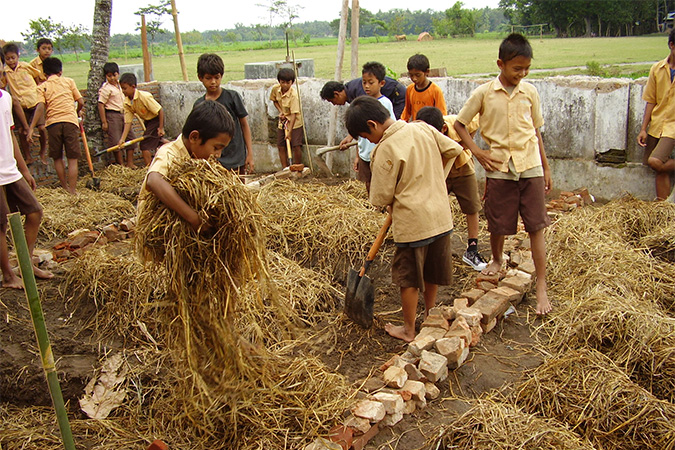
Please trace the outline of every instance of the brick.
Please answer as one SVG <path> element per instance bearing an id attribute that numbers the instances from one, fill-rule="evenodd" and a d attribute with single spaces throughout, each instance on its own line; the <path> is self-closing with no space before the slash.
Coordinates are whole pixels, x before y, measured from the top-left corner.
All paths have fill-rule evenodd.
<path id="1" fill-rule="evenodd" d="M 426 335 L 422 336 L 419 336 L 413 341 L 408 345 L 408 349 L 412 354 L 417 356 L 421 356 L 422 351 L 430 349 L 433 345 L 436 340 L 436 338 L 430 335 Z"/>
<path id="2" fill-rule="evenodd" d="M 412 400 L 419 400 L 425 397 L 426 393 L 425 386 L 423 382 L 411 380 L 408 380 L 404 385 L 399 391 L 402 392 L 409 392 Z"/>
<path id="3" fill-rule="evenodd" d="M 403 368 L 395 366 L 391 366 L 385 371 L 383 375 L 383 379 L 385 383 L 388 387 L 396 388 L 396 389 L 400 388 L 404 385 L 408 378 L 407 372 Z"/>
<path id="4" fill-rule="evenodd" d="M 426 392 L 425 397 L 428 400 L 433 400 L 439 397 L 440 395 L 440 390 L 435 384 L 430 382 L 426 382 L 425 385 Z"/>
<path id="5" fill-rule="evenodd" d="M 499 273 L 492 275 L 486 275 L 479 272 L 477 276 L 476 277 L 476 282 L 479 283 L 484 281 L 490 283 L 494 285 L 498 285 L 500 279 L 500 275 Z"/>
<path id="6" fill-rule="evenodd" d="M 344 426 L 348 427 L 353 430 L 353 435 L 363 434 L 369 431 L 371 426 L 369 420 L 363 418 L 357 417 L 351 414 L 343 421 Z"/>
<path id="7" fill-rule="evenodd" d="M 410 380 L 419 381 L 423 379 L 424 379 L 424 375 L 420 372 L 416 365 L 412 364 L 407 364 L 404 368 L 404 369 L 408 375 L 408 379 Z"/>
<path id="8" fill-rule="evenodd" d="M 119 231 L 115 225 L 108 225 L 103 227 L 102 231 L 105 236 L 109 242 L 114 242 L 122 240 L 126 237 L 125 233 Z"/>
<path id="9" fill-rule="evenodd" d="M 396 424 L 402 420 L 404 415 L 403 411 L 392 414 L 387 414 L 380 423 L 380 426 L 388 426 L 388 427 L 392 426 Z"/>
<path id="10" fill-rule="evenodd" d="M 488 291 L 495 287 L 496 285 L 490 282 L 484 281 L 480 281 L 482 282 L 477 282 L 477 288 L 482 290 L 484 291 Z"/>
<path id="11" fill-rule="evenodd" d="M 70 240 L 69 246 L 74 249 L 77 248 L 83 248 L 90 244 L 95 243 L 98 239 L 100 235 L 97 231 L 89 231 L 88 232 L 80 233 Z"/>
<path id="12" fill-rule="evenodd" d="M 442 339 L 436 342 L 436 348 L 439 354 L 443 355 L 447 359 L 447 363 L 451 369 L 452 368 L 456 367 L 456 363 L 460 356 L 463 350 L 466 346 L 465 341 L 461 338 L 456 336 L 454 337 Z"/>
<path id="13" fill-rule="evenodd" d="M 422 410 L 426 408 L 427 404 L 426 398 L 424 398 L 420 400 L 411 400 L 414 402 L 416 409 Z"/>
<path id="14" fill-rule="evenodd" d="M 443 316 L 442 310 L 440 306 L 438 306 L 431 308 L 428 312 L 428 316 Z"/>
<path id="15" fill-rule="evenodd" d="M 466 321 L 469 326 L 474 326 L 478 325 L 481 321 L 482 317 L 482 312 L 477 308 L 473 307 L 469 307 L 457 311 L 458 317 L 463 317 Z"/>
<path id="16" fill-rule="evenodd" d="M 33 253 L 33 257 L 37 257 L 38 261 L 37 260 L 37 264 L 47 261 L 51 261 L 53 259 L 53 255 L 51 251 L 46 249 L 34 248 Z"/>
<path id="17" fill-rule="evenodd" d="M 481 321 L 481 325 L 484 334 L 489 332 L 493 329 L 494 329 L 497 323 L 497 319 L 496 317 L 487 323 L 482 323 Z"/>
<path id="18" fill-rule="evenodd" d="M 419 369 L 426 377 L 428 381 L 435 382 L 446 380 L 448 373 L 447 362 L 447 358 L 436 353 L 424 350 L 422 353 L 419 365 Z"/>
<path id="19" fill-rule="evenodd" d="M 462 352 L 457 362 L 456 367 L 457 368 L 461 367 L 461 366 L 466 360 L 469 355 L 470 352 L 469 347 L 465 347 Z"/>
<path id="20" fill-rule="evenodd" d="M 523 260 L 522 256 L 519 252 L 515 252 L 515 251 L 510 254 L 510 257 L 509 266 L 514 267 L 516 267 L 521 264 Z"/>
<path id="21" fill-rule="evenodd" d="M 411 414 L 415 412 L 416 410 L 416 405 L 414 400 L 410 400 L 405 402 L 405 407 L 404 414 Z"/>
<path id="22" fill-rule="evenodd" d="M 469 302 L 468 298 L 464 297 L 459 297 L 461 298 L 455 298 L 453 302 L 453 308 L 457 311 L 469 307 Z"/>
<path id="23" fill-rule="evenodd" d="M 470 306 L 482 296 L 485 292 L 485 290 L 476 288 L 472 288 L 474 289 L 460 293 L 460 297 L 466 298 L 468 301 L 468 306 Z"/>
<path id="24" fill-rule="evenodd" d="M 348 450 L 351 448 L 353 441 L 353 430 L 345 425 L 335 425 L 329 432 L 329 437 L 330 441 L 339 444 L 342 450 Z"/>
<path id="25" fill-rule="evenodd" d="M 520 291 L 504 285 L 501 285 L 491 291 L 501 295 L 507 297 L 508 301 L 513 303 L 514 302 L 519 302 L 522 298 L 523 294 Z"/>
<path id="26" fill-rule="evenodd" d="M 363 418 L 369 420 L 371 423 L 378 422 L 383 419 L 386 413 L 384 405 L 381 402 L 372 400 L 361 400 L 352 408 L 351 412 L 354 416 Z"/>
<path id="27" fill-rule="evenodd" d="M 470 328 L 466 321 L 463 317 L 458 317 L 453 323 L 450 328 L 450 329 L 445 335 L 446 338 L 458 337 L 464 340 L 465 346 L 467 347 L 470 345 L 472 337 Z"/>
<path id="28" fill-rule="evenodd" d="M 135 229 L 135 224 L 133 220 L 129 219 L 125 219 L 120 222 L 119 227 L 120 230 L 126 232 L 134 231 Z"/>
<path id="29" fill-rule="evenodd" d="M 406 403 L 412 398 L 412 393 L 409 391 L 401 389 L 398 392 Z M 410 380 L 408 381 L 412 381 L 414 380 Z"/>
<path id="30" fill-rule="evenodd" d="M 337 443 L 328 440 L 321 437 L 317 438 L 311 443 L 305 446 L 302 450 L 342 450 L 344 447 Z"/>
<path id="31" fill-rule="evenodd" d="M 429 315 L 424 321 L 421 325 L 421 328 L 431 327 L 436 328 L 440 328 L 446 331 L 449 329 L 449 324 L 447 320 L 442 315 L 438 316 L 434 315 L 434 316 Z"/>
<path id="32" fill-rule="evenodd" d="M 510 305 L 508 298 L 500 294 L 493 291 L 488 291 L 481 299 L 474 304 L 474 308 L 480 310 L 483 316 L 482 321 L 484 323 L 488 323 L 495 318 L 504 314 Z"/>
<path id="33" fill-rule="evenodd" d="M 404 401 L 402 397 L 396 393 L 392 393 L 380 392 L 375 394 L 374 395 L 375 399 L 382 403 L 385 408 L 386 415 L 400 413 L 404 410 Z"/>
<path id="34" fill-rule="evenodd" d="M 380 370 L 384 372 L 385 371 L 390 367 L 393 366 L 401 366 L 400 362 L 398 361 L 402 358 L 398 355 L 393 355 L 392 357 L 380 366 Z"/>
<path id="35" fill-rule="evenodd" d="M 526 293 L 529 289 L 532 281 L 520 276 L 512 276 L 503 279 L 500 283 L 500 287 L 507 287 L 516 291 L 520 293 L 522 299 L 522 295 Z"/>
<path id="36" fill-rule="evenodd" d="M 440 306 L 442 313 L 443 316 L 449 323 L 453 321 L 456 317 L 456 309 L 453 307 L 445 305 L 441 305 L 443 306 Z"/>
<path id="37" fill-rule="evenodd" d="M 413 364 L 417 364 L 419 360 L 419 356 L 416 356 L 410 352 L 406 350 L 405 352 L 400 355 L 400 357 L 403 361 L 408 362 Z"/>
<path id="38" fill-rule="evenodd" d="M 367 380 L 363 384 L 361 389 L 366 392 L 369 393 L 377 392 L 386 386 L 384 381 L 378 377 L 372 377 Z"/>
<path id="39" fill-rule="evenodd" d="M 536 271 L 533 260 L 527 260 L 522 263 L 522 264 L 518 266 L 518 269 L 527 273 L 531 275 L 534 275 Z"/>
<path id="40" fill-rule="evenodd" d="M 574 193 L 582 198 L 583 202 L 584 205 L 588 205 L 593 203 L 595 202 L 595 198 L 590 194 L 587 188 L 579 188 L 574 191 Z"/>
<path id="41" fill-rule="evenodd" d="M 362 450 L 367 445 L 368 441 L 378 434 L 379 430 L 379 424 L 374 424 L 369 431 L 362 435 L 354 439 L 352 446 L 352 450 Z"/>
<path id="42" fill-rule="evenodd" d="M 477 346 L 483 333 L 482 327 L 479 323 L 478 325 L 472 326 L 471 325 L 472 339 L 470 346 L 471 347 Z"/>

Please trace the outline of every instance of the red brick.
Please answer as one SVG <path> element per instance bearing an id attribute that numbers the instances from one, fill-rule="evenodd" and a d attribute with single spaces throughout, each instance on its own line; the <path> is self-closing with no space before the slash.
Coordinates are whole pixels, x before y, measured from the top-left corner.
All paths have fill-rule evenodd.
<path id="1" fill-rule="evenodd" d="M 485 293 L 485 290 L 476 288 L 463 292 L 459 296 L 468 300 L 468 305 L 471 306 L 477 300 Z"/>
<path id="2" fill-rule="evenodd" d="M 476 278 L 476 280 L 477 284 L 484 281 L 488 282 L 496 286 L 498 283 L 500 279 L 500 275 L 499 273 L 492 275 L 486 275 L 479 273 Z"/>
<path id="3" fill-rule="evenodd" d="M 355 438 L 352 444 L 352 450 L 361 450 L 365 447 L 369 440 L 378 434 L 379 430 L 379 424 L 374 424 L 368 432 L 359 437 Z"/>
<path id="4" fill-rule="evenodd" d="M 472 337 L 470 328 L 466 321 L 463 317 L 457 317 L 451 326 L 449 330 L 445 335 L 446 338 L 459 337 L 464 340 L 466 348 L 470 345 Z"/>
<path id="5" fill-rule="evenodd" d="M 494 329 L 497 323 L 497 319 L 495 316 L 495 318 L 490 321 L 491 322 L 485 323 L 485 324 L 481 322 L 481 326 L 483 330 L 483 334 L 485 334 L 489 332 L 493 329 Z"/>
<path id="6" fill-rule="evenodd" d="M 348 450 L 352 446 L 353 440 L 353 430 L 350 428 L 343 425 L 336 425 L 331 429 L 329 433 L 329 437 L 331 441 L 337 443 L 341 446 L 343 450 Z"/>
<path id="7" fill-rule="evenodd" d="M 494 292 L 507 297 L 510 302 L 518 304 L 523 297 L 523 293 L 506 285 L 501 284 L 497 288 L 493 289 Z"/>
<path id="8" fill-rule="evenodd" d="M 482 322 L 486 324 L 493 320 L 495 318 L 504 314 L 510 305 L 508 298 L 500 294 L 493 291 L 489 291 L 475 303 L 473 307 L 481 311 L 483 317 Z"/>
<path id="9" fill-rule="evenodd" d="M 449 325 L 448 321 L 445 317 L 441 316 L 433 316 L 429 315 L 424 321 L 421 325 L 422 328 L 428 327 L 441 328 L 445 330 L 449 330 Z"/>

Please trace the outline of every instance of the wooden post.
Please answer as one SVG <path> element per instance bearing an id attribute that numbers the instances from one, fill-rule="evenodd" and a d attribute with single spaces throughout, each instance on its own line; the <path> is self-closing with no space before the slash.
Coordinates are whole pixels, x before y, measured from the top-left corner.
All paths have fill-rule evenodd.
<path id="1" fill-rule="evenodd" d="M 359 42 L 359 19 L 360 13 L 359 0 L 352 0 L 352 10 L 351 33 L 351 78 L 355 78 L 359 76 L 358 50 Z"/>
<path id="2" fill-rule="evenodd" d="M 143 57 L 144 79 L 145 82 L 149 82 L 152 78 L 151 75 L 152 69 L 151 56 L 148 49 L 147 32 L 146 22 L 145 19 L 145 15 L 141 15 L 141 34 Z"/>
<path id="3" fill-rule="evenodd" d="M 180 34 L 178 20 L 178 12 L 177 12 L 175 0 L 171 0 L 171 4 L 175 33 L 176 41 L 178 49 L 179 59 L 182 71 L 183 81 L 188 81 L 188 75 L 184 55 L 181 36 Z"/>
<path id="4" fill-rule="evenodd" d="M 340 26 L 339 31 L 337 53 L 335 71 L 335 80 L 340 81 L 342 80 L 342 70 L 344 58 L 344 52 L 346 41 L 346 35 L 349 6 L 349 0 L 343 0 L 340 19 Z M 334 145 L 337 122 L 338 112 L 337 108 L 332 108 L 332 113 L 328 131 L 328 137 L 327 141 L 329 146 Z M 331 156 L 327 156 L 328 163 L 330 163 Z"/>

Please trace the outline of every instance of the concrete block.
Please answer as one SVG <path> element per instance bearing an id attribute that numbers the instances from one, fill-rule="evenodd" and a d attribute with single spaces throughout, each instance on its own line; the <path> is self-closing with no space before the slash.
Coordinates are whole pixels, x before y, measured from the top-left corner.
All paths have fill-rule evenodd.
<path id="1" fill-rule="evenodd" d="M 433 345 L 436 340 L 433 336 L 429 335 L 425 335 L 421 337 L 418 337 L 408 345 L 408 351 L 414 355 L 421 357 L 422 351 L 431 349 Z"/>
<path id="2" fill-rule="evenodd" d="M 429 381 L 434 382 L 442 381 L 446 379 L 448 374 L 447 362 L 447 358 L 436 353 L 424 350 L 422 353 L 419 365 L 419 369 L 426 377 Z"/>
<path id="3" fill-rule="evenodd" d="M 430 382 L 426 382 L 425 384 L 426 394 L 425 396 L 426 400 L 433 400 L 439 397 L 440 395 L 440 390 L 435 384 Z"/>
<path id="4" fill-rule="evenodd" d="M 386 414 L 393 414 L 402 413 L 404 409 L 404 401 L 400 394 L 394 393 L 390 393 L 381 392 L 374 394 L 375 399 L 376 399 L 383 404 L 385 408 Z"/>
<path id="5" fill-rule="evenodd" d="M 371 423 L 378 422 L 383 419 L 386 413 L 384 405 L 381 402 L 372 400 L 360 400 L 351 410 L 351 412 L 354 416 L 363 418 L 369 420 Z"/>
<path id="6" fill-rule="evenodd" d="M 472 306 L 475 301 L 482 296 L 485 292 L 483 289 L 473 288 L 473 289 L 461 293 L 459 297 L 466 298 L 468 301 L 468 306 Z"/>
<path id="7" fill-rule="evenodd" d="M 402 392 L 406 392 L 410 393 L 410 398 L 413 400 L 420 400 L 425 397 L 426 393 L 425 385 L 423 382 L 411 380 L 408 380 L 404 385 L 399 391 Z"/>
<path id="8" fill-rule="evenodd" d="M 486 293 L 481 299 L 474 304 L 474 308 L 478 309 L 483 314 L 482 323 L 488 323 L 495 318 L 504 314 L 510 305 L 509 299 L 501 294 L 491 290 Z"/>
<path id="9" fill-rule="evenodd" d="M 272 61 L 248 63 L 244 64 L 244 75 L 246 79 L 262 79 L 269 78 L 276 79 L 278 71 L 282 68 L 288 68 L 293 69 L 293 62 L 281 61 Z M 314 78 L 314 59 L 298 59 L 296 62 L 298 73 L 298 77 Z"/>
<path id="10" fill-rule="evenodd" d="M 475 307 L 469 307 L 457 311 L 457 317 L 463 317 L 466 321 L 469 326 L 475 326 L 479 324 L 482 318 L 482 311 Z"/>
<path id="11" fill-rule="evenodd" d="M 434 328 L 440 328 L 446 331 L 449 329 L 449 324 L 447 320 L 443 315 L 437 316 L 439 315 L 429 315 L 424 321 L 421 325 L 421 328 L 431 327 Z"/>
<path id="12" fill-rule="evenodd" d="M 407 372 L 403 368 L 395 366 L 391 366 L 385 371 L 383 375 L 383 379 L 385 383 L 388 387 L 396 388 L 396 389 L 400 388 L 404 385 L 408 378 Z"/>

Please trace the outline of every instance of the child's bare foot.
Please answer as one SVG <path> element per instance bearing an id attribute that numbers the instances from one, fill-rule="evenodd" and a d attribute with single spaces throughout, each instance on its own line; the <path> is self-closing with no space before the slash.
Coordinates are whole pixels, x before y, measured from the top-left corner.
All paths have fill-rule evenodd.
<path id="1" fill-rule="evenodd" d="M 481 271 L 481 274 L 486 275 L 495 275 L 499 273 L 502 269 L 502 261 L 498 262 L 491 260 L 491 261 L 486 268 Z"/>
<path id="2" fill-rule="evenodd" d="M 54 277 L 54 274 L 49 271 L 41 269 L 34 265 L 33 268 L 34 273 L 35 277 L 42 279 L 50 279 Z"/>
<path id="3" fill-rule="evenodd" d="M 546 286 L 540 286 L 538 285 L 536 289 L 536 295 L 537 301 L 536 314 L 541 316 L 548 314 L 553 309 L 548 298 Z"/>
<path id="4" fill-rule="evenodd" d="M 415 336 L 414 331 L 411 333 L 407 331 L 404 326 L 396 326 L 390 323 L 386 323 L 384 328 L 387 333 L 391 336 L 395 338 L 400 339 L 406 342 L 410 342 L 413 341 Z"/>
<path id="5" fill-rule="evenodd" d="M 11 275 L 5 274 L 3 278 L 2 287 L 7 288 L 19 289 L 23 289 L 23 284 L 20 278 L 13 272 L 11 272 Z"/>

